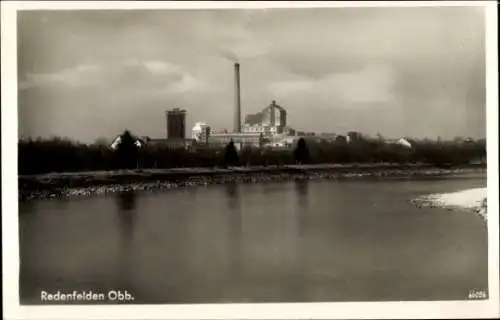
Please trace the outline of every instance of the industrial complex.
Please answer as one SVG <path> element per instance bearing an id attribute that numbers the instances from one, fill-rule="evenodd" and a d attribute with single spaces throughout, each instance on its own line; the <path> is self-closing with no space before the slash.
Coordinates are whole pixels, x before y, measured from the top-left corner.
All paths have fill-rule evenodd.
<path id="1" fill-rule="evenodd" d="M 232 141 L 237 149 L 245 147 L 259 147 L 290 148 L 298 138 L 306 136 L 312 138 L 331 141 L 340 139 L 348 142 L 357 140 L 362 135 L 356 132 L 350 132 L 344 136 L 330 133 L 322 134 L 317 136 L 313 133 L 299 132 L 288 126 L 288 118 L 286 109 L 274 100 L 260 112 L 253 114 L 246 114 L 243 124 L 241 122 L 242 118 L 241 97 L 240 64 L 235 62 L 234 67 L 234 116 L 233 131 L 215 129 L 205 122 L 197 121 L 191 131 L 191 137 L 186 137 L 186 118 L 188 113 L 185 109 L 177 108 L 166 111 L 166 138 L 154 139 L 148 137 L 136 138 L 138 147 L 147 144 L 158 144 L 172 148 L 185 148 L 196 147 L 209 148 L 225 146 Z M 412 147 L 409 142 L 403 138 L 394 142 L 407 147 Z M 120 135 L 113 140 L 111 146 L 114 150 L 120 142 Z"/>

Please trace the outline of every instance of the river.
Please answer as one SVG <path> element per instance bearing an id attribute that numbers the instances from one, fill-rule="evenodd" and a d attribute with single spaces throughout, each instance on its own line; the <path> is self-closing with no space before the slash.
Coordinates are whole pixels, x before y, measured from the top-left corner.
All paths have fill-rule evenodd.
<path id="1" fill-rule="evenodd" d="M 39 304 L 41 291 L 74 290 L 90 290 L 104 292 L 109 289 L 126 290 L 135 298 L 134 303 L 204 303 L 350 301 L 421 300 L 464 300 L 471 290 L 487 290 L 487 230 L 485 222 L 478 216 L 468 211 L 452 211 L 436 208 L 417 208 L 408 201 L 424 194 L 456 191 L 486 186 L 486 176 L 411 180 L 396 179 L 380 180 L 309 181 L 260 184 L 235 184 L 153 192 L 114 194 L 75 200 L 39 200 L 20 203 L 20 299 L 22 304 Z"/>

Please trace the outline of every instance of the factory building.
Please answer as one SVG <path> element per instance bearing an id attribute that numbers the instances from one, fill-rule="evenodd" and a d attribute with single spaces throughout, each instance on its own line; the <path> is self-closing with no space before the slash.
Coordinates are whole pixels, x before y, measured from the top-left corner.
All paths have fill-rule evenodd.
<path id="1" fill-rule="evenodd" d="M 260 147 L 271 142 L 281 146 L 286 144 L 281 142 L 281 137 L 293 135 L 295 132 L 291 129 L 287 127 L 287 113 L 285 109 L 274 101 L 260 112 L 247 115 L 243 126 L 241 123 L 241 102 L 240 69 L 239 63 L 234 63 L 234 127 L 233 132 L 221 131 L 216 131 L 212 129 L 204 122 L 197 122 L 192 130 L 192 137 L 200 147 L 204 145 L 208 147 L 217 147 L 224 146 L 232 141 L 238 149 L 248 146 L 256 147 Z M 280 141 L 272 141 L 276 139 Z"/>
<path id="2" fill-rule="evenodd" d="M 208 137 L 207 141 L 208 145 L 224 147 L 232 141 L 237 149 L 240 150 L 245 147 L 254 147 L 259 148 L 263 146 L 266 141 L 262 133 L 213 133 Z"/>
<path id="3" fill-rule="evenodd" d="M 194 125 L 192 132 L 192 137 L 196 140 L 199 145 L 204 144 L 208 146 L 218 147 L 226 145 L 232 141 L 238 149 L 248 146 L 261 147 L 265 142 L 264 135 L 271 135 L 281 131 L 280 127 L 286 125 L 286 111 L 274 102 L 261 113 L 259 113 L 258 118 L 254 122 L 261 127 L 253 127 L 246 124 L 242 127 L 241 122 L 241 104 L 240 67 L 239 63 L 234 63 L 234 127 L 233 132 L 227 132 L 226 130 L 219 132 L 212 130 L 205 122 L 199 122 Z M 260 124 L 265 123 L 265 128 Z"/>
<path id="4" fill-rule="evenodd" d="M 167 139 L 186 139 L 186 110 L 177 108 L 175 108 L 166 112 L 167 122 Z"/>
<path id="5" fill-rule="evenodd" d="M 168 149 L 188 149 L 195 144 L 195 140 L 193 139 L 170 138 L 164 139 L 160 138 L 160 139 L 145 137 L 144 139 L 145 143 L 149 146 L 153 146 L 162 148 L 164 147 Z"/>
<path id="6" fill-rule="evenodd" d="M 272 136 L 288 132 L 287 123 L 287 113 L 285 109 L 276 103 L 276 101 L 272 101 L 272 103 L 260 112 L 255 114 L 248 114 L 245 118 L 245 122 L 242 129 L 243 132 L 261 133 L 266 136 Z"/>

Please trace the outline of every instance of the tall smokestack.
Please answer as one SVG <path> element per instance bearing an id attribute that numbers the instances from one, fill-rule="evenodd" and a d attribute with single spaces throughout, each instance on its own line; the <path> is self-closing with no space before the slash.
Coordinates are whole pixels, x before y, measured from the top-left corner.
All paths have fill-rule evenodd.
<path id="1" fill-rule="evenodd" d="M 235 63 L 234 65 L 235 75 L 235 104 L 234 125 L 234 132 L 238 132 L 237 133 L 241 132 L 241 109 L 240 88 L 240 67 L 239 63 Z"/>

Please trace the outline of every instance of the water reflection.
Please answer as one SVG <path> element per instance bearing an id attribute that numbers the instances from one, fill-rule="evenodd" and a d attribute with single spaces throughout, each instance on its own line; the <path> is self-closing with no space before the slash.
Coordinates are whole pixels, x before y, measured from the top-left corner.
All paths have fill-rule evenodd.
<path id="1" fill-rule="evenodd" d="M 297 274 L 296 274 L 294 286 L 289 289 L 295 293 L 295 298 L 301 299 L 304 298 L 307 293 L 307 288 L 304 276 L 308 267 L 307 263 L 308 259 L 308 250 L 310 250 L 307 241 L 307 219 L 310 218 L 309 197 L 309 191 L 310 185 L 307 179 L 295 180 L 295 195 L 297 198 L 297 208 L 296 212 L 298 240 L 296 251 L 297 260 L 295 265 Z"/>
<path id="2" fill-rule="evenodd" d="M 309 203 L 308 198 L 309 185 L 309 181 L 306 179 L 295 180 L 295 189 L 297 196 L 298 201 L 298 205 L 300 208 L 304 208 L 308 207 Z"/>
<path id="3" fill-rule="evenodd" d="M 228 209 L 229 207 L 231 213 L 227 216 L 229 221 L 228 222 L 229 229 L 228 238 L 228 256 L 231 274 L 234 278 L 241 274 L 242 240 L 242 221 L 241 202 L 239 189 L 237 183 L 225 185 Z"/>
<path id="4" fill-rule="evenodd" d="M 295 192 L 297 200 L 297 205 L 298 217 L 297 215 L 298 223 L 298 227 L 299 237 L 304 237 L 305 233 L 307 215 L 305 213 L 309 211 L 308 206 L 309 208 L 309 182 L 307 179 L 295 180 Z"/>
<path id="5" fill-rule="evenodd" d="M 126 191 L 121 193 L 117 194 L 116 198 L 118 209 L 119 226 L 119 230 L 122 242 L 125 247 L 128 247 L 131 241 L 133 235 L 134 227 L 136 220 L 136 194 L 132 191 Z"/>
<path id="6" fill-rule="evenodd" d="M 129 211 L 135 208 L 136 206 L 136 196 L 134 192 L 135 191 L 125 191 L 123 192 L 118 194 L 117 198 L 118 200 L 118 204 L 119 208 L 123 211 Z"/>
<path id="7" fill-rule="evenodd" d="M 230 183 L 225 186 L 225 189 L 228 201 L 228 205 L 230 209 L 236 209 L 240 206 L 238 185 L 235 183 Z"/>
<path id="8" fill-rule="evenodd" d="M 462 299 L 469 288 L 487 288 L 487 234 L 482 220 L 475 215 L 454 213 L 429 208 L 434 214 L 421 215 L 421 211 L 408 204 L 407 198 L 424 194 L 447 192 L 486 182 L 453 180 L 394 185 L 392 181 L 375 183 L 355 180 L 339 182 L 302 181 L 256 185 L 224 185 L 199 189 L 196 201 L 185 191 L 160 192 L 152 194 L 127 193 L 72 201 L 65 210 L 60 210 L 54 201 L 37 201 L 34 207 L 20 206 L 20 210 L 37 210 L 33 214 L 21 215 L 20 223 L 21 277 L 21 303 L 40 304 L 40 290 L 44 288 L 81 288 L 126 289 L 136 294 L 134 303 L 205 303 L 236 302 L 290 302 L 401 300 L 439 300 Z M 427 257 L 424 267 L 418 259 L 424 251 Z M 366 197 L 381 201 L 376 209 Z M 302 227 L 302 237 L 298 236 L 298 226 Z"/>
<path id="9" fill-rule="evenodd" d="M 116 278 L 116 284 L 130 290 L 133 287 L 130 279 L 133 279 L 133 253 L 131 249 L 131 245 L 136 222 L 136 205 L 137 207 L 136 195 L 134 191 L 125 191 L 116 195 L 116 200 L 118 216 L 118 225 L 120 237 L 120 242 L 116 270 L 114 274 Z"/>

